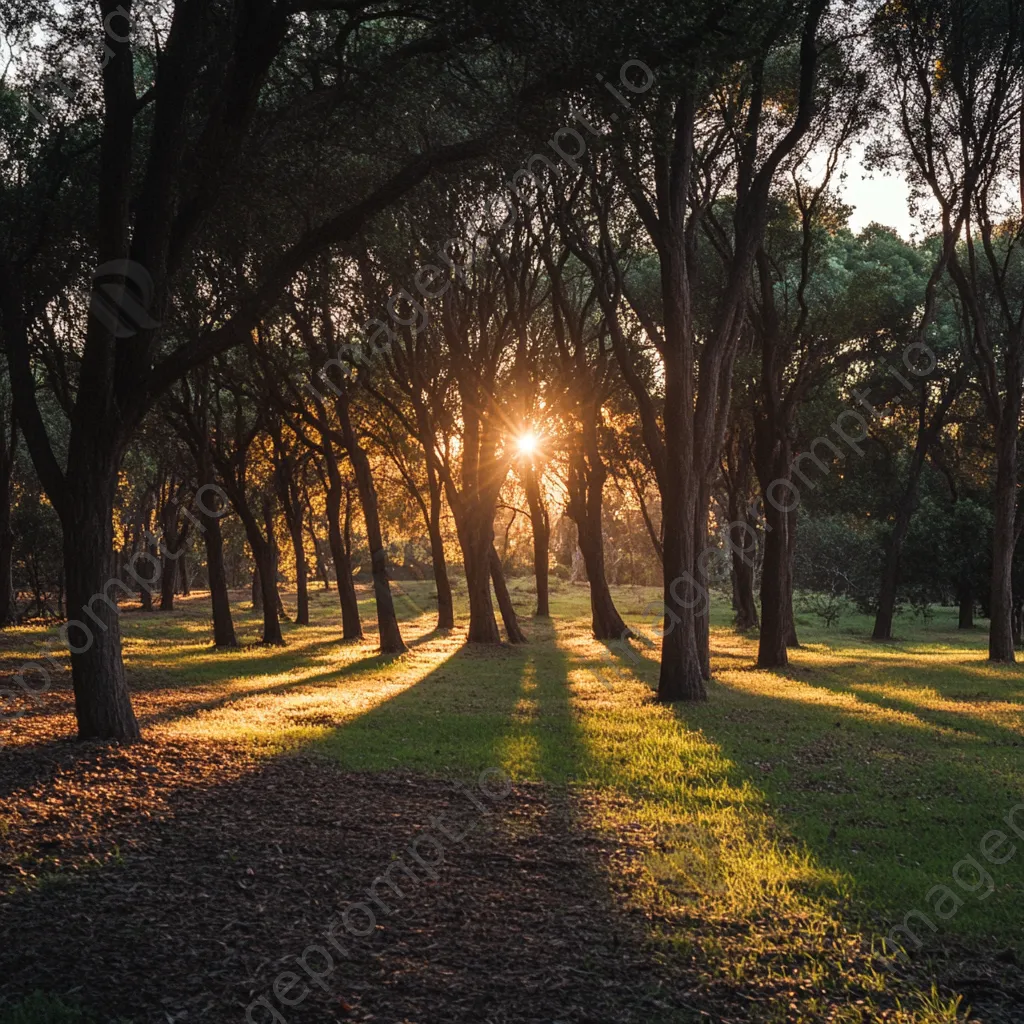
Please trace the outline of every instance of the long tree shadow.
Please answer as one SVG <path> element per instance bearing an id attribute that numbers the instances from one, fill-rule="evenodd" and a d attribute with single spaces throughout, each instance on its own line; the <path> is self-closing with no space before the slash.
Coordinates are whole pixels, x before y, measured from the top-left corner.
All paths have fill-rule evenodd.
<path id="1" fill-rule="evenodd" d="M 958 722 L 908 701 L 867 693 L 812 676 L 762 674 L 760 683 L 739 685 L 723 672 L 706 706 L 676 706 L 677 720 L 713 739 L 728 760 L 733 787 L 753 786 L 765 795 L 767 806 L 784 833 L 812 855 L 816 864 L 851 880 L 857 905 L 899 917 L 922 902 L 933 885 L 950 882 L 952 869 L 961 858 L 977 851 L 979 842 L 1019 800 L 1024 771 L 1018 752 L 1020 737 L 1011 730 L 972 719 Z M 1001 869 L 999 898 L 985 903 L 972 899 L 957 914 L 956 934 L 1010 936 L 1017 929 L 1013 893 L 1024 893 L 1024 860 Z"/>
<path id="2" fill-rule="evenodd" d="M 669 949 L 680 948 L 688 958 L 696 942 L 706 952 L 710 970 L 738 982 L 737 962 L 789 957 L 792 934 L 804 934 L 803 953 L 817 971 L 816 985 L 836 986 L 852 1002 L 858 975 L 865 979 L 861 996 L 877 998 L 875 966 L 858 952 L 912 909 L 931 909 L 925 897 L 936 884 L 954 885 L 952 870 L 981 840 L 1019 799 L 1013 790 L 1024 782 L 1024 765 L 983 737 L 965 734 L 935 736 L 942 731 L 926 719 L 861 701 L 856 693 L 809 683 L 804 674 L 740 671 L 720 657 L 713 640 L 714 681 L 707 704 L 653 707 L 650 692 L 660 666 L 644 652 L 616 659 L 616 669 L 635 678 L 632 697 L 607 716 L 589 716 L 596 743 L 592 771 L 604 791 L 616 786 L 625 793 L 640 825 L 650 824 L 661 839 L 645 863 L 659 887 L 656 906 L 667 907 L 680 930 L 665 936 Z M 954 984 L 959 957 L 970 957 L 957 942 L 962 936 L 997 936 L 1000 943 L 1019 941 L 1018 897 L 1024 890 L 1024 862 L 994 879 L 997 895 L 961 906 L 955 925 L 936 937 L 931 952 L 949 957 L 947 980 Z M 589 641 L 589 655 L 573 648 L 573 663 L 607 680 L 610 658 Z M 993 977 L 985 1000 L 1001 1014 L 1014 997 Z M 912 975 L 892 978 L 892 985 L 917 985 Z M 989 961 L 983 951 L 975 958 L 981 971 Z M 769 979 L 762 990 L 766 1000 L 776 986 Z M 778 990 L 777 997 L 783 1013 L 787 994 Z M 963 838 L 950 844 L 950 830 Z M 792 964 L 793 978 L 804 969 Z"/>
<path id="3" fill-rule="evenodd" d="M 38 989 L 80 1000 L 107 1020 L 173 1021 L 322 1021 L 338 1014 L 436 1022 L 679 1022 L 689 1019 L 663 990 L 653 1002 L 658 972 L 610 906 L 604 873 L 592 864 L 604 854 L 596 838 L 582 833 L 567 801 L 553 798 L 547 787 L 525 781 L 509 792 L 478 782 L 483 769 L 503 767 L 562 785 L 586 770 L 568 697 L 568 664 L 544 636 L 526 647 L 487 651 L 465 646 L 395 697 L 333 731 L 302 754 L 235 762 L 216 749 L 146 746 L 98 751 L 70 766 L 53 793 L 40 792 L 24 806 L 35 823 L 35 854 L 12 862 L 35 879 L 15 883 L 0 902 L 0 998 L 14 1000 Z M 67 831 L 68 817 L 100 821 L 104 833 Z M 410 870 L 395 875 L 398 891 L 377 879 L 400 862 Z M 115 814 L 99 808 L 117 790 Z M 52 956 L 54 935 L 61 935 L 61 956 Z"/>

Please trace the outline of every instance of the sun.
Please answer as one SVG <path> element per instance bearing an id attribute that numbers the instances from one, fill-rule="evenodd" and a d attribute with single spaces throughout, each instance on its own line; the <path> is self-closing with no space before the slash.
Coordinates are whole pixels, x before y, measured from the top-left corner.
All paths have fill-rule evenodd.
<path id="1" fill-rule="evenodd" d="M 518 437 L 517 442 L 518 452 L 523 455 L 532 455 L 537 451 L 539 444 L 539 438 L 532 432 L 526 432 Z"/>

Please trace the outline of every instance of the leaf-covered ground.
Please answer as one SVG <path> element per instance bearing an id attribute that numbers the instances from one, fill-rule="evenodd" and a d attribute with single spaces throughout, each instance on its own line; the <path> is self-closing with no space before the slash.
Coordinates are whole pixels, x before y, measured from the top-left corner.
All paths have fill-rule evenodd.
<path id="1" fill-rule="evenodd" d="M 427 585 L 402 584 L 410 653 L 397 660 L 375 656 L 372 642 L 341 646 L 330 595 L 317 595 L 313 627 L 289 630 L 285 650 L 210 651 L 200 596 L 172 615 L 124 615 L 130 676 L 146 742 L 127 748 L 75 744 L 67 673 L 18 720 L 4 724 L 0 754 L 0 1021 L 245 1021 L 270 1021 L 492 1022 L 879 1021 L 926 1024 L 969 1018 L 996 1024 L 1024 1021 L 1021 943 L 1024 847 L 960 906 L 906 963 L 889 964 L 878 955 L 880 937 L 925 899 L 1014 804 L 1023 800 L 1022 685 L 1015 670 L 990 670 L 974 641 L 944 632 L 941 620 L 896 646 L 875 648 L 853 635 L 814 635 L 786 675 L 752 672 L 750 642 L 720 627 L 714 638 L 717 683 L 706 707 L 669 709 L 651 703 L 652 651 L 627 661 L 588 639 L 583 590 L 563 585 L 556 595 L 554 623 L 526 619 L 530 645 L 493 651 L 465 648 L 462 633 L 433 634 Z M 45 631 L 5 633 L 1 669 L 13 672 Z M 513 779 L 510 793 L 489 798 L 477 781 L 484 770 Z M 634 623 L 649 596 L 638 589 L 616 595 Z M 368 898 L 367 888 L 390 868 L 402 895 L 381 882 Z M 257 623 L 242 612 L 240 632 L 254 640 Z"/>

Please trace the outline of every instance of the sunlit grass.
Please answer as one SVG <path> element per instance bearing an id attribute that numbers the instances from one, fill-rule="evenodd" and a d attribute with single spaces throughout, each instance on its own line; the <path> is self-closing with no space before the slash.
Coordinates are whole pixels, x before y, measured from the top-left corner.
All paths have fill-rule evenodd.
<path id="1" fill-rule="evenodd" d="M 126 656 L 142 724 L 150 735 L 249 745 L 265 755 L 304 747 L 355 771 L 411 770 L 453 777 L 499 765 L 517 781 L 547 784 L 565 793 L 580 824 L 649 840 L 632 898 L 645 900 L 667 955 L 687 957 L 696 949 L 723 977 L 789 984 L 794 943 L 801 947 L 801 986 L 852 986 L 868 1001 L 887 987 L 886 975 L 851 962 L 910 909 L 927 909 L 926 894 L 937 884 L 951 884 L 951 872 L 1024 796 L 1024 671 L 986 663 L 983 631 L 959 633 L 943 608 L 927 624 L 901 618 L 902 641 L 877 645 L 867 639 L 870 622 L 855 616 L 830 633 L 803 617 L 798 622 L 803 642 L 785 673 L 754 670 L 756 640 L 732 632 L 724 605 L 713 608 L 713 681 L 708 704 L 668 707 L 655 703 L 657 644 L 636 644 L 638 658 L 627 659 L 590 637 L 586 588 L 555 581 L 552 622 L 530 619 L 530 581 L 515 580 L 512 589 L 532 642 L 493 649 L 465 646 L 465 629 L 435 635 L 430 583 L 402 584 L 398 605 L 410 652 L 395 659 L 379 656 L 371 629 L 362 643 L 342 644 L 334 595 L 317 593 L 312 627 L 286 626 L 286 648 L 256 647 L 260 621 L 242 606 L 235 619 L 245 648 L 223 653 L 211 649 L 202 596 L 172 616 L 125 614 Z M 1024 851 L 992 871 L 993 892 L 984 900 L 970 894 L 931 942 L 964 939 L 1021 945 Z M 650 627 L 654 588 L 615 588 L 616 600 L 631 626 Z M 900 1021 L 956 1020 L 948 998 L 922 990 Z M 5 636 L 4 666 L 30 652 L 41 632 L 21 629 Z M 767 993 L 764 1020 L 794 1020 Z M 363 612 L 372 625 L 372 604 L 364 594 Z"/>

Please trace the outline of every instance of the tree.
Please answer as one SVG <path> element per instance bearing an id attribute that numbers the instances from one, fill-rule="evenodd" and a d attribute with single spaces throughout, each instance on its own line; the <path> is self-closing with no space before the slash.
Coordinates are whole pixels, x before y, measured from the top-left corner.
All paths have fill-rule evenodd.
<path id="1" fill-rule="evenodd" d="M 968 320 L 969 347 L 997 438 L 991 594 L 990 660 L 1014 662 L 1012 565 L 1017 536 L 1017 440 L 1024 393 L 1024 290 L 1020 285 L 1024 218 L 1000 215 L 1006 210 L 1004 189 L 1007 176 L 1023 177 L 1024 125 L 1021 112 L 1024 83 L 1024 7 L 1018 0 L 919 0 L 885 11 L 875 24 L 875 43 L 896 110 L 897 140 L 889 140 L 897 161 L 907 171 L 919 193 L 936 203 L 943 248 L 939 268 L 949 272 Z M 1017 182 L 1024 198 L 1024 182 Z"/>
<path id="2" fill-rule="evenodd" d="M 195 371 L 169 391 L 164 399 L 163 413 L 189 451 L 193 461 L 197 486 L 195 505 L 204 540 L 207 574 L 210 593 L 214 646 L 221 648 L 232 648 L 237 646 L 231 610 L 224 560 L 224 546 L 221 519 L 226 510 L 220 507 L 222 500 L 216 476 L 212 439 L 214 386 L 206 367 Z"/>
<path id="3" fill-rule="evenodd" d="M 710 495 L 728 420 L 731 374 L 743 322 L 749 277 L 764 231 L 772 185 L 778 170 L 813 123 L 821 45 L 819 33 L 828 0 L 814 0 L 806 5 L 772 5 L 743 34 L 755 42 L 726 62 L 720 54 L 707 55 L 698 71 L 684 69 L 665 74 L 645 102 L 639 120 L 645 130 L 633 133 L 592 187 L 592 222 L 589 231 L 566 227 L 569 244 L 591 272 L 621 370 L 635 396 L 662 501 L 665 623 L 658 696 L 663 701 L 706 699 L 709 662 L 706 576 L 699 559 L 706 545 Z M 711 324 L 702 338 L 695 333 L 695 303 L 698 236 L 707 212 L 728 182 L 734 192 L 728 236 L 731 253 Z M 632 288 L 615 233 L 625 204 L 639 221 L 657 256 L 660 308 L 655 312 Z M 640 358 L 623 324 L 624 304 L 640 323 L 662 366 L 662 402 L 637 367 Z M 796 37 L 800 51 L 781 106 L 790 114 L 787 124 L 766 114 L 777 82 L 767 76 Z M 631 92 L 648 91 L 652 85 L 634 76 Z M 609 183 L 613 172 L 622 182 L 621 196 Z"/>

